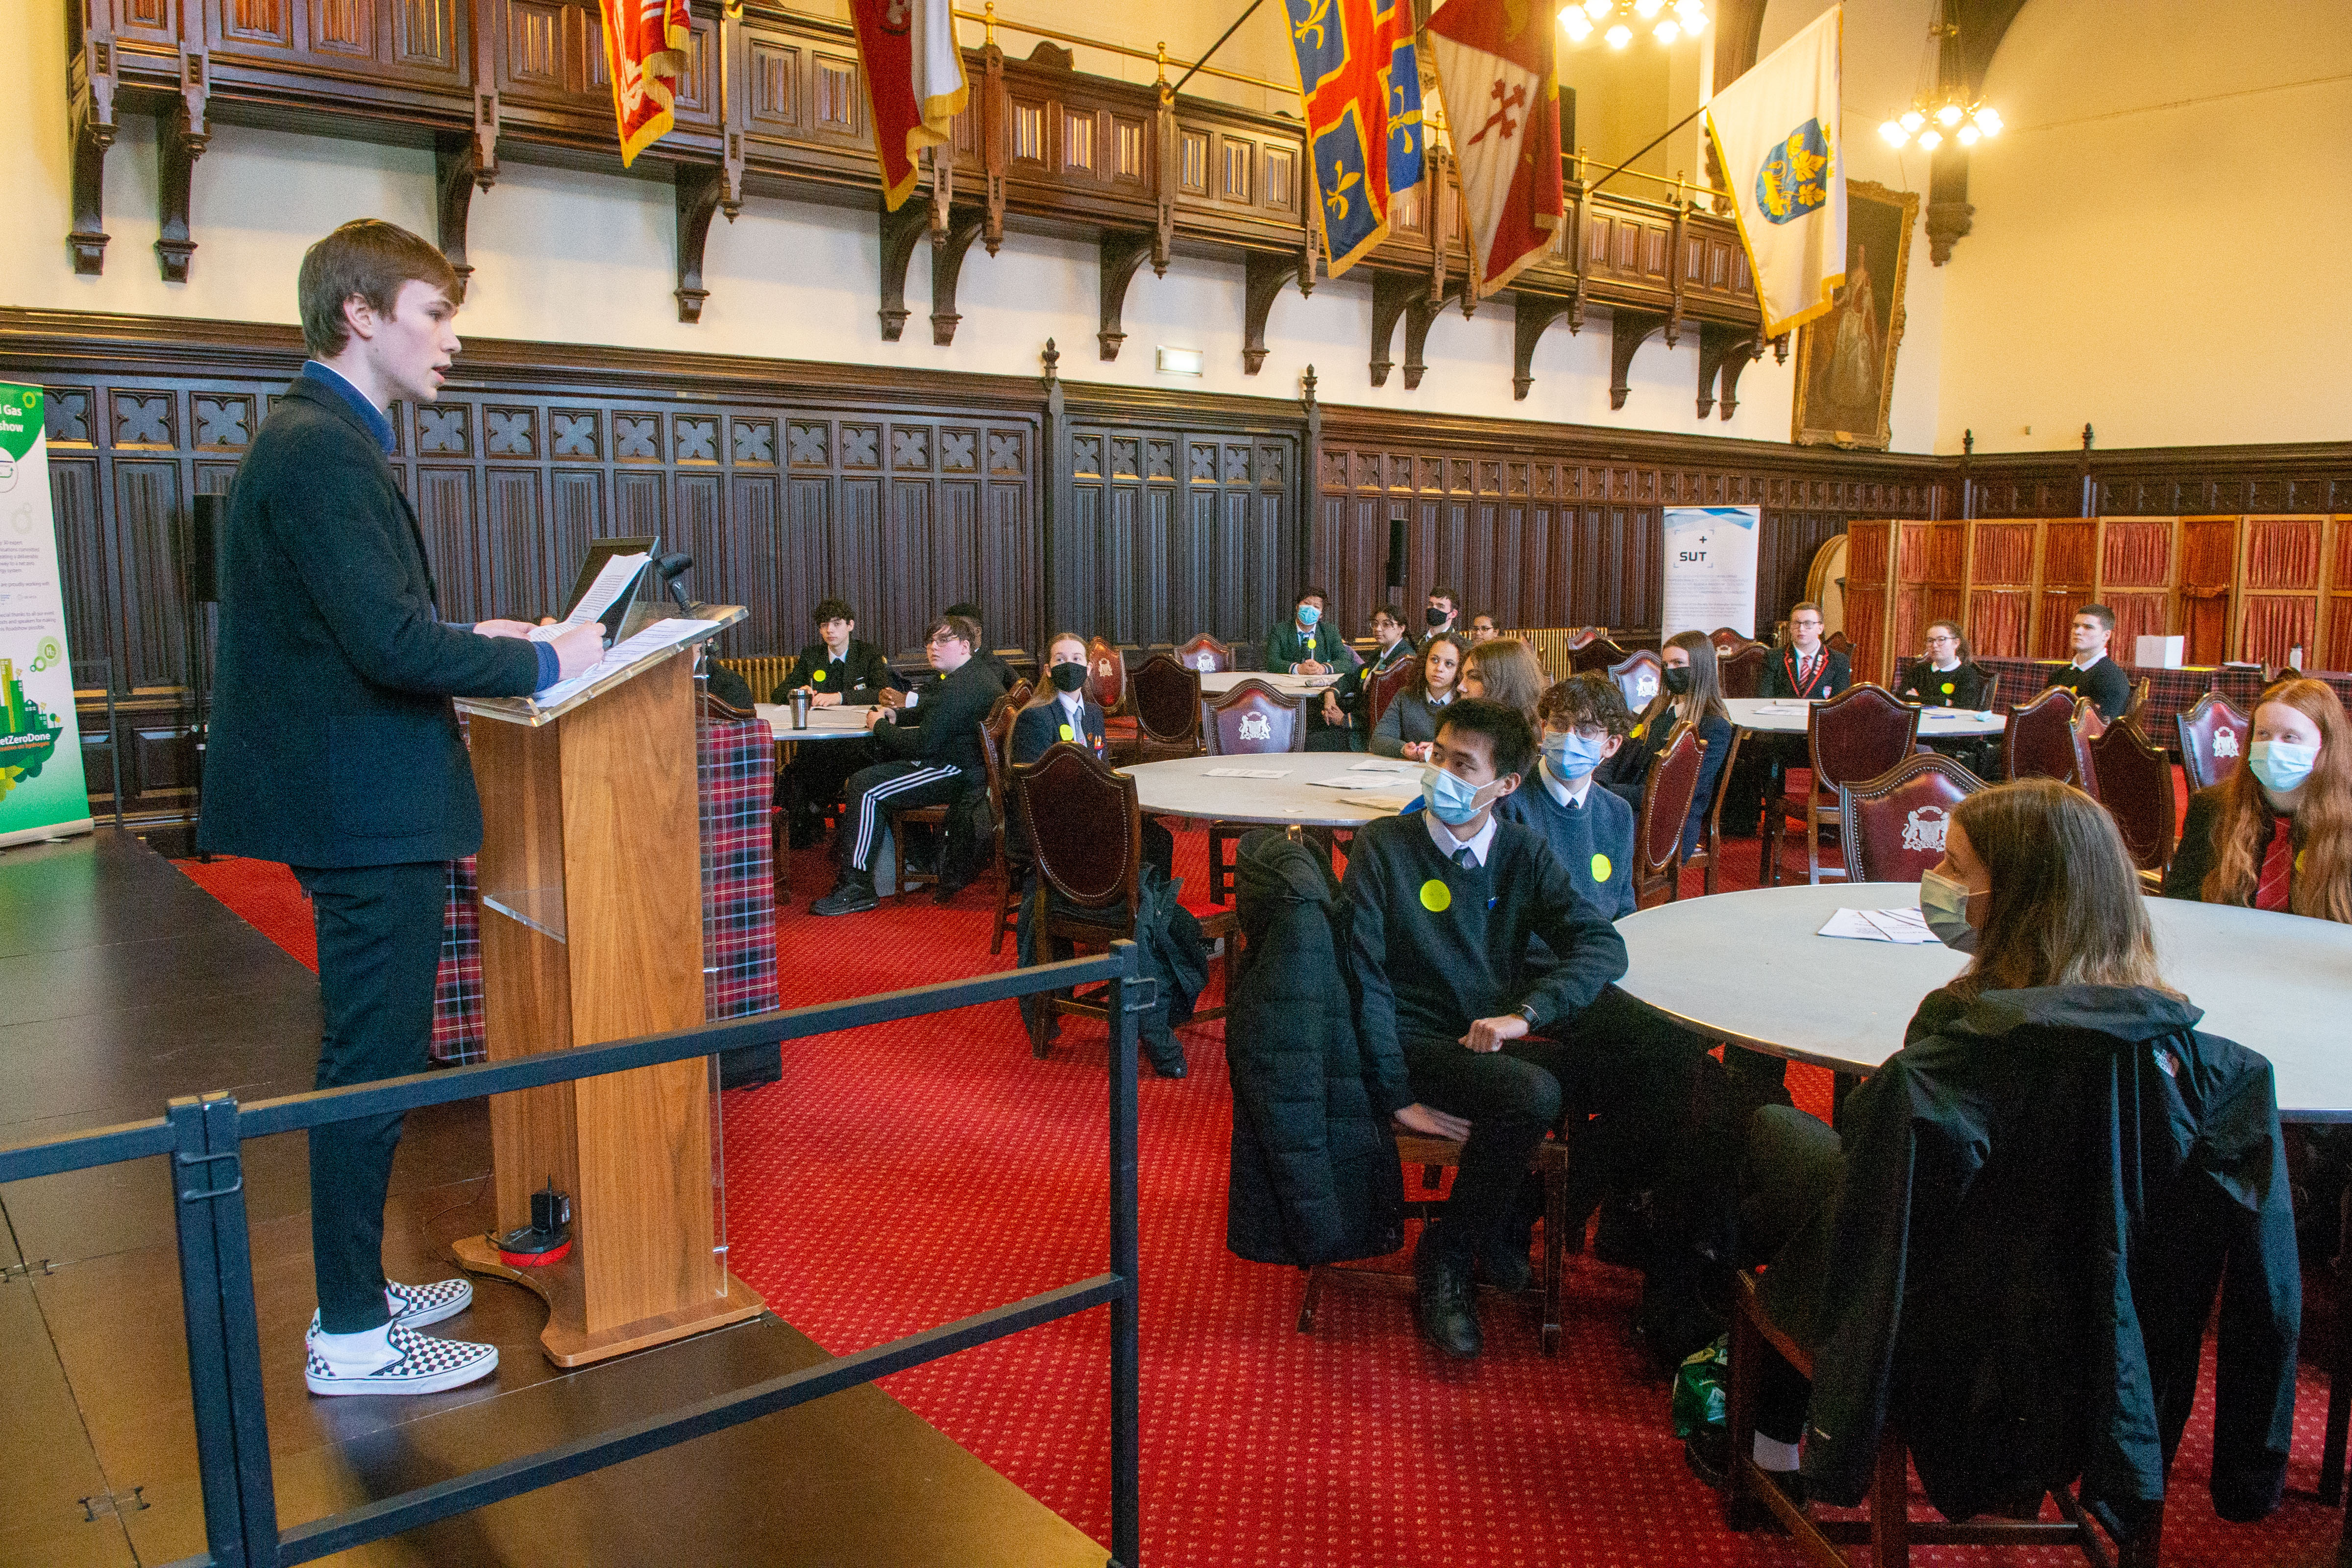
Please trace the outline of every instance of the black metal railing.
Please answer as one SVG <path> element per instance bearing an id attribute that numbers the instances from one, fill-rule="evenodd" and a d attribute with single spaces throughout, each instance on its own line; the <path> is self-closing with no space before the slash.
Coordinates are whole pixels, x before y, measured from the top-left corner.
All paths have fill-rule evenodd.
<path id="1" fill-rule="evenodd" d="M 1120 941 L 1108 954 L 770 1014 L 681 1031 L 242 1105 L 225 1092 L 173 1100 L 165 1117 L 0 1152 L 0 1184 L 160 1155 L 170 1155 L 207 1551 L 172 1568 L 268 1568 L 307 1563 L 747 1422 L 1100 1305 L 1111 1309 L 1111 1568 L 1139 1568 L 1136 1015 L 1150 1005 L 1151 983 L 1140 977 L 1135 944 Z M 1099 981 L 1109 984 L 1109 1271 L 856 1352 L 280 1531 L 268 1445 L 241 1147 L 246 1140 L 921 1016 Z"/>

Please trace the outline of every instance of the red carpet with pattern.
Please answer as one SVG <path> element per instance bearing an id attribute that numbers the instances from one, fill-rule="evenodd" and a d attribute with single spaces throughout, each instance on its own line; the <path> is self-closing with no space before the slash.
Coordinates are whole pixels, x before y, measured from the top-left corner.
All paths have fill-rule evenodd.
<path id="1" fill-rule="evenodd" d="M 1294 1331 L 1301 1276 L 1234 1258 L 1222 1246 L 1231 1109 L 1218 1024 L 1182 1030 L 1192 1070 L 1186 1081 L 1141 1080 L 1144 1561 L 1169 1568 L 1508 1568 L 1795 1564 L 1785 1539 L 1723 1531 L 1716 1496 L 1688 1474 L 1666 1418 L 1666 1394 L 1627 1336 L 1636 1276 L 1582 1258 L 1571 1268 L 1564 1354 L 1544 1358 L 1526 1311 L 1488 1301 L 1486 1354 L 1468 1367 L 1447 1363 L 1418 1338 L 1404 1293 L 1332 1291 L 1312 1335 Z M 1072 1019 L 1049 1060 L 1033 1060 L 1010 1004 L 793 1046 L 782 1083 L 728 1097 L 726 1160 L 732 1259 L 779 1315 L 843 1353 L 1101 1270 L 1107 1259 L 1104 1036 L 1099 1025 Z M 898 1397 L 1098 1539 L 1108 1538 L 1107 1323 L 1098 1311 L 892 1379 Z M 818 921 L 804 910 L 828 879 L 817 856 L 800 855 L 779 941 L 786 1005 L 994 970 L 1013 961 L 988 955 L 986 897 L 977 886 L 943 911 L 920 894 L 864 916 Z M 2306 1363 L 2288 1503 L 2263 1526 L 2226 1526 L 2212 1514 L 2204 1486 L 2210 1424 L 2210 1356 L 2205 1397 L 2177 1468 L 2162 1561 L 2178 1568 L 2332 1563 L 2341 1518 L 2314 1499 L 2326 1379 Z M 299 895 L 281 868 L 219 860 L 184 869 L 301 957 L 309 958 Z M 2072 1552 L 1917 1551 L 1917 1563 L 2081 1563 Z M 1726 886 L 1754 882 L 1754 843 L 1734 843 Z M 1180 868 L 1199 889 L 1202 837 L 1180 837 Z M 1823 1109 L 1826 1077 L 1792 1073 L 1801 1101 Z M 2306 1338 L 2324 1348 L 2329 1326 L 2315 1310 Z"/>

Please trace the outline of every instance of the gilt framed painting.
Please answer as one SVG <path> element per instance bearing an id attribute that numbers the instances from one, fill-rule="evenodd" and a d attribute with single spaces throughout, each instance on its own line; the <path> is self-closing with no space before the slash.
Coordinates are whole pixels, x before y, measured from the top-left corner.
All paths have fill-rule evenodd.
<path id="1" fill-rule="evenodd" d="M 1793 397 L 1792 442 L 1885 451 L 1890 445 L 1889 410 L 1897 357 L 1905 324 L 1904 299 L 1909 247 L 1920 201 L 1917 193 L 1892 191 L 1874 183 L 1848 181 L 1846 282 L 1836 290 L 1831 310 L 1799 328 L 1796 336 L 1797 381 Z"/>

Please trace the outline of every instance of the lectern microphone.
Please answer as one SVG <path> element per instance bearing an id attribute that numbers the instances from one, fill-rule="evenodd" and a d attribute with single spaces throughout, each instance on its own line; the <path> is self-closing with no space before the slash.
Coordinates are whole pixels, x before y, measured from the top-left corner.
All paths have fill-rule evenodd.
<path id="1" fill-rule="evenodd" d="M 653 570 L 669 595 L 682 609 L 691 610 L 692 606 L 677 580 L 694 565 L 692 557 L 683 552 L 671 552 L 656 557 L 652 563 Z"/>

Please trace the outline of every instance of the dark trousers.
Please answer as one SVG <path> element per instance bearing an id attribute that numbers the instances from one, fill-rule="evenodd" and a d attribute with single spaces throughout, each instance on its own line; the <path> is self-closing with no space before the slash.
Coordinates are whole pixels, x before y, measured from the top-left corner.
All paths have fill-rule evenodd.
<path id="1" fill-rule="evenodd" d="M 842 798 L 845 781 L 874 761 L 872 744 L 866 741 L 827 740 L 799 743 L 793 760 L 778 773 L 775 786 L 777 803 L 797 816 L 813 815 L 827 810 Z"/>
<path id="2" fill-rule="evenodd" d="M 1843 1165 L 1840 1135 L 1817 1119 L 1791 1107 L 1768 1104 L 1756 1111 L 1750 1122 L 1738 1181 L 1743 1261 L 1770 1263 L 1764 1303 L 1778 1326 L 1809 1352 L 1818 1343 L 1818 1298 L 1827 1287 L 1827 1253 L 1832 1207 Z M 1809 1383 L 1767 1344 L 1759 1388 L 1757 1429 L 1775 1440 L 1794 1443 L 1803 1431 Z"/>
<path id="3" fill-rule="evenodd" d="M 446 862 L 342 868 L 294 868 L 314 908 L 323 1028 L 315 1087 L 322 1089 L 424 1072 L 427 1068 L 435 989 L 449 878 Z M 403 1118 L 391 1113 L 313 1128 L 309 1135 L 313 1252 L 321 1328 L 329 1333 L 371 1331 L 387 1321 L 382 1254 L 386 1195 Z"/>
<path id="4" fill-rule="evenodd" d="M 1429 1239 L 1465 1264 L 1483 1247 L 1509 1247 L 1514 1228 L 1532 1218 L 1519 1200 L 1537 1148 L 1562 1113 L 1561 1056 L 1570 1048 L 1550 1039 L 1526 1036 L 1492 1053 L 1474 1052 L 1453 1038 L 1406 1040 L 1402 1046 L 1412 1089 L 1419 1101 L 1472 1122 L 1442 1222 L 1429 1232 Z"/>
<path id="5" fill-rule="evenodd" d="M 874 853 L 887 825 L 887 813 L 952 802 L 967 782 L 960 770 L 909 762 L 886 762 L 863 768 L 850 777 L 845 784 L 846 807 L 836 835 L 835 854 L 845 873 L 870 876 Z M 902 844 L 895 847 L 902 858 L 907 847 Z"/>

